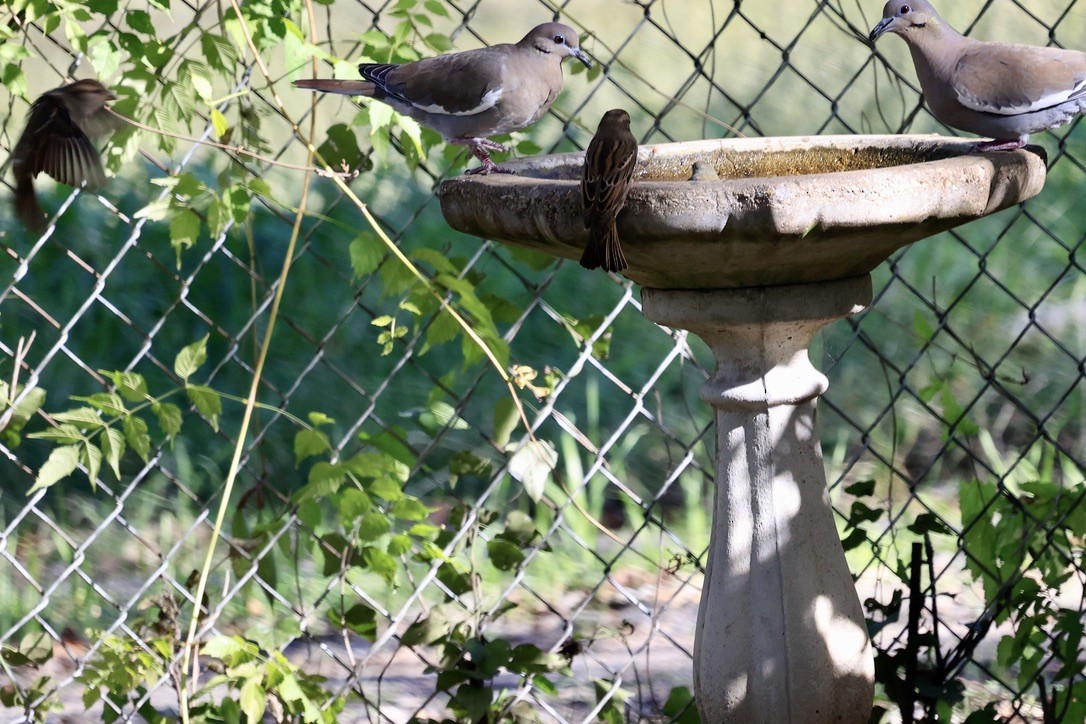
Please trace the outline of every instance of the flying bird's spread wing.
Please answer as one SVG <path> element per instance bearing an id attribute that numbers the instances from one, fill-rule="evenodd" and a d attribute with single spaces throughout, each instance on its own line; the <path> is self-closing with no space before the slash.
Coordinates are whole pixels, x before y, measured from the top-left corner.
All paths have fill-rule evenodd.
<path id="1" fill-rule="evenodd" d="M 46 95 L 39 99 L 32 108 L 26 130 L 17 147 L 14 155 L 33 177 L 42 171 L 59 182 L 78 188 L 86 182 L 88 188 L 93 189 L 105 185 L 106 177 L 97 151 L 82 127 L 73 120 L 68 110 L 59 99 Z"/>

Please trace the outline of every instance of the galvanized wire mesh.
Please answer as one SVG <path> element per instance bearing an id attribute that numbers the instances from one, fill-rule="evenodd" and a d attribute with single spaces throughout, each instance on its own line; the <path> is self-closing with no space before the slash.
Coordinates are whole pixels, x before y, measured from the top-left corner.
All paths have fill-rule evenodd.
<path id="1" fill-rule="evenodd" d="M 405 447 L 412 462 L 407 490 L 440 509 L 455 544 L 487 537 L 486 511 L 523 508 L 543 535 L 511 572 L 487 583 L 489 605 L 472 612 L 480 636 L 530 642 L 571 656 L 572 672 L 553 690 L 510 675 L 498 683 L 547 721 L 588 721 L 618 701 L 629 717 L 657 715 L 672 688 L 690 684 L 694 621 L 705 557 L 713 473 L 710 415 L 696 395 L 711 360 L 700 341 L 644 320 L 633 284 L 454 234 L 443 225 L 434 193 L 453 156 L 434 151 L 410 173 L 398 156 L 414 152 L 396 136 L 383 162 L 351 184 L 402 249 L 434 248 L 500 306 L 498 324 L 513 363 L 550 371 L 552 393 L 528 409 L 534 433 L 557 447 L 559 462 L 541 505 L 527 505 L 492 426 L 493 408 L 506 391 L 494 370 L 427 344 L 436 316 L 414 321 L 398 304 L 405 284 L 398 260 L 384 253 L 367 276 L 352 275 L 347 244 L 360 227 L 358 212 L 331 181 L 317 181 L 297 248 L 230 511 L 261 535 L 223 534 L 207 600 L 217 633 L 264 627 L 268 649 L 289 641 L 286 656 L 351 698 L 342 720 L 398 721 L 442 711 L 432 667 L 441 653 L 401 639 L 448 583 L 426 567 L 390 594 L 344 575 L 320 576 L 321 525 L 298 514 L 291 496 L 304 478 L 294 466 L 292 420 L 318 409 L 334 419 L 331 447 L 345 454 L 361 435 Z M 1051 181 L 1043 195 L 1013 210 L 906 249 L 877 271 L 872 310 L 823 333 L 819 362 L 832 381 L 819 415 L 831 489 L 845 535 L 856 535 L 849 560 L 873 619 L 877 647 L 891 657 L 910 645 L 901 601 L 921 603 L 927 692 L 961 682 L 967 712 L 989 705 L 1007 719 L 1040 720 L 1051 687 L 1083 687 L 1081 674 L 1057 654 L 1082 618 L 1083 415 L 1083 265 L 1086 135 L 1077 123 L 1034 139 L 1048 151 Z M 150 185 L 178 171 L 265 180 L 285 204 L 297 203 L 302 172 L 181 140 L 168 158 L 145 133 L 138 140 L 145 152 L 97 195 L 59 188 L 43 197 L 56 215 L 40 239 L 5 224 L 0 291 L 0 371 L 11 393 L 37 386 L 49 395 L 25 431 L 45 429 L 69 397 L 114 389 L 104 370 L 136 371 L 158 386 L 177 384 L 172 359 L 182 347 L 208 333 L 210 358 L 203 383 L 241 398 L 246 394 L 293 222 L 292 209 L 259 199 L 246 227 L 230 225 L 176 256 L 160 223 L 134 213 L 171 190 Z M 550 114 L 525 134 L 545 151 L 583 148 L 605 109 L 626 106 L 644 143 L 719 136 L 946 130 L 923 107 L 903 44 L 887 38 L 874 53 L 863 38 L 882 10 L 876 4 L 790 0 L 778 3 L 448 0 L 449 18 L 437 27 L 460 49 L 507 41 L 554 15 L 579 28 L 602 75 L 573 74 Z M 81 712 L 86 671 L 106 654 L 113 636 L 144 646 L 159 672 L 133 696 L 94 704 L 130 721 L 147 702 L 170 712 L 181 653 L 149 648 L 146 607 L 159 609 L 159 623 L 179 630 L 196 603 L 189 577 L 206 549 L 240 419 L 240 405 L 228 406 L 217 426 L 185 406 L 186 435 L 139 460 L 126 458 L 120 482 L 104 474 L 93 493 L 82 476 L 25 496 L 49 450 L 42 441 L 3 439 L 0 469 L 0 645 L 12 646 L 41 630 L 55 653 L 43 669 L 8 667 L 6 685 L 39 704 L 52 696 L 66 712 Z M 943 8 L 951 24 L 980 37 L 1081 47 L 1086 14 L 1082 0 L 976 1 Z M 63 29 L 20 19 L 10 5 L 4 12 L 14 39 L 40 57 L 26 62 L 31 96 L 89 71 Z M 305 150 L 243 50 L 234 90 L 219 108 L 260 116 L 263 155 L 300 164 Z M 356 57 L 360 32 L 394 28 L 396 4 L 343 1 L 316 9 L 317 33 L 340 58 Z M 1066 626 L 1035 630 L 1028 667 L 997 651 L 1014 632 L 1016 593 L 1044 585 Z M 345 599 L 364 601 L 380 613 L 376 643 L 346 634 L 328 622 L 327 611 Z M 171 21 L 227 35 L 217 3 L 173 3 Z M 1023 517 L 1022 538 L 996 559 L 980 553 L 1013 509 Z M 352 121 L 354 106 L 324 97 L 315 105 L 317 143 L 331 124 Z M 3 145 L 12 148 L 26 113 L 27 101 L 7 93 Z M 404 314 L 409 330 L 382 356 L 375 319 Z M 449 480 L 449 458 L 464 449 L 499 463 Z M 272 52 L 278 91 L 307 127 L 309 104 L 282 81 L 283 60 Z M 914 540 L 928 547 L 922 586 L 909 593 Z M 863 499 L 886 515 L 857 520 L 855 503 Z M 202 139 L 214 137 L 209 108 L 193 108 L 206 121 Z M 1054 515 L 1039 515 L 1037 501 L 1052 493 Z M 496 617 L 502 599 L 519 604 L 511 617 Z M 939 520 L 951 534 L 923 534 Z"/>

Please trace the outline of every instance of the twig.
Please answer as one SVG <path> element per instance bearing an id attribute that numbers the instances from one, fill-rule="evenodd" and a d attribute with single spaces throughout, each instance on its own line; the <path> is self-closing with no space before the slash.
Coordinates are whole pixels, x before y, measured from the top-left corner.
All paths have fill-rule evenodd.
<path id="1" fill-rule="evenodd" d="M 105 109 L 118 119 L 138 129 L 162 136 L 206 146 L 250 157 L 267 164 L 316 174 L 325 177 L 352 177 L 357 174 L 348 171 L 340 172 L 334 171 L 329 167 L 304 166 L 276 160 L 250 150 L 240 145 L 228 145 L 169 131 L 159 128 L 151 127 L 119 113 L 110 107 Z"/>

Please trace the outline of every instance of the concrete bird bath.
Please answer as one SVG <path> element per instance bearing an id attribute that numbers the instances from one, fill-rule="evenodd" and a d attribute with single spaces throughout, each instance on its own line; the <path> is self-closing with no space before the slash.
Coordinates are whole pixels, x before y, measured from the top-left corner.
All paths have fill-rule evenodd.
<path id="1" fill-rule="evenodd" d="M 870 271 L 901 246 L 1014 205 L 1040 192 L 1045 178 L 1045 160 L 1031 150 L 971 155 L 969 142 L 938 136 L 827 136 L 699 141 L 640 147 L 638 174 L 618 223 L 631 279 L 642 285 L 643 312 L 651 321 L 697 333 L 712 349 L 718 366 L 700 396 L 714 407 L 717 433 L 715 510 L 709 557 L 696 630 L 694 680 L 697 701 L 704 723 L 868 722 L 873 699 L 873 660 L 864 617 L 833 521 L 814 416 L 816 400 L 829 383 L 810 363 L 806 348 L 820 327 L 861 310 L 871 301 Z M 583 153 L 528 158 L 508 163 L 518 175 L 462 176 L 442 182 L 441 209 L 452 228 L 576 260 L 588 238 L 581 222 L 579 182 Z M 713 169 L 718 179 L 690 181 L 694 161 Z"/>

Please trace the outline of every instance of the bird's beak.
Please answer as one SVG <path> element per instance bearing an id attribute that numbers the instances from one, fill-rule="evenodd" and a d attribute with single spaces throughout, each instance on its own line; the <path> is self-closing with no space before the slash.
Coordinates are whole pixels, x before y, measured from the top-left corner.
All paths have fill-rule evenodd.
<path id="1" fill-rule="evenodd" d="M 872 30 L 868 38 L 870 43 L 874 43 L 881 35 L 888 31 L 895 18 L 896 17 L 889 17 L 881 20 Z"/>
<path id="2" fill-rule="evenodd" d="M 571 55 L 584 64 L 586 68 L 591 68 L 592 64 L 591 61 L 585 52 L 579 48 L 570 48 Z"/>
<path id="3" fill-rule="evenodd" d="M 112 101 L 117 99 L 117 96 L 111 92 L 107 90 L 105 92 L 106 100 L 108 101 Z"/>

